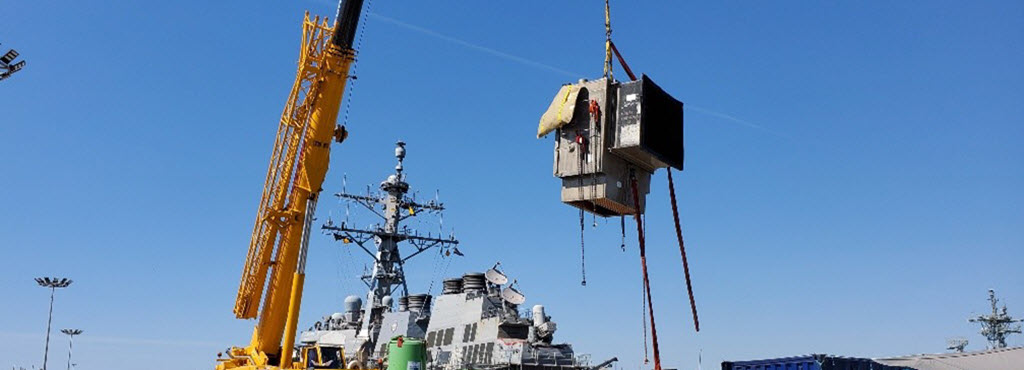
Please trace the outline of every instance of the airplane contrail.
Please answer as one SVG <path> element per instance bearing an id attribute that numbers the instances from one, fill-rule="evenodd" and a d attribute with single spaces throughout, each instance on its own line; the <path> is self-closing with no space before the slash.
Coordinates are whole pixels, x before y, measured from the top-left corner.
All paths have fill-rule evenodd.
<path id="1" fill-rule="evenodd" d="M 511 54 L 488 47 L 472 43 L 468 41 L 440 33 L 433 30 L 412 24 L 377 13 L 369 12 L 369 17 L 381 21 L 460 45 L 471 49 L 514 62 L 560 74 L 574 79 L 579 78 L 582 74 L 570 71 L 537 61 Z M 794 139 L 789 136 L 755 123 L 724 113 L 691 104 L 686 104 L 684 109 L 696 112 L 740 124 L 746 127 L 762 131 L 769 134 L 788 139 Z"/>
<path id="2" fill-rule="evenodd" d="M 788 139 L 793 139 L 791 136 L 784 134 L 755 123 L 724 113 L 705 108 L 692 104 L 684 104 L 684 110 L 690 110 L 736 123 L 740 124 L 749 128 L 760 130 L 773 135 Z"/>
<path id="3" fill-rule="evenodd" d="M 483 46 L 450 36 L 422 27 L 392 18 L 376 13 L 371 13 L 368 15 L 372 18 L 399 26 L 411 30 L 447 41 L 461 45 L 465 47 L 518 63 L 546 70 L 574 78 L 578 78 L 581 74 L 573 72 L 533 60 L 521 57 Z"/>

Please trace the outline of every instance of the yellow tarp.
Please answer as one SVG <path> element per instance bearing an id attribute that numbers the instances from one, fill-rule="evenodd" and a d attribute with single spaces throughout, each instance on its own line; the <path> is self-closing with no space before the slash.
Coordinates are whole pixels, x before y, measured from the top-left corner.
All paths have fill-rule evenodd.
<path id="1" fill-rule="evenodd" d="M 537 135 L 538 138 L 542 137 L 555 130 L 569 123 L 572 119 L 578 99 L 581 87 L 574 85 L 564 85 L 560 89 L 551 104 L 542 116 L 539 123 Z"/>

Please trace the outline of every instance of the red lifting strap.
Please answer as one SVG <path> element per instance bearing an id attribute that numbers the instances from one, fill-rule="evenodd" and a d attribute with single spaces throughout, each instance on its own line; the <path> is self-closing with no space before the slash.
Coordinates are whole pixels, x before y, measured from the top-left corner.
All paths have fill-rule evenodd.
<path id="1" fill-rule="evenodd" d="M 675 227 L 683 265 L 686 283 L 695 329 L 699 333 L 699 323 L 698 316 L 693 293 L 691 281 L 684 244 L 680 223 L 671 168 L 667 168 L 671 204 L 675 223 Z"/>
<path id="2" fill-rule="evenodd" d="M 630 78 L 630 79 L 635 81 L 636 77 L 625 61 L 624 59 L 616 47 L 614 43 L 609 41 L 611 49 L 615 54 L 617 58 L 624 70 Z"/>
<path id="3" fill-rule="evenodd" d="M 672 207 L 678 242 L 681 254 L 684 271 L 694 324 L 696 332 L 699 332 L 699 321 L 695 303 L 685 250 L 680 223 L 678 213 L 673 181 L 671 172 L 671 168 L 668 168 L 668 177 Z M 609 42 L 610 46 L 617 58 L 619 62 L 631 80 L 636 80 L 636 77 L 613 42 Z M 643 238 L 641 237 L 641 246 L 643 243 Z"/>
<path id="4" fill-rule="evenodd" d="M 655 319 L 648 274 L 645 253 L 645 242 L 643 226 L 639 210 L 640 204 L 638 190 L 638 184 L 635 175 L 631 175 L 631 182 L 634 205 L 637 210 L 634 214 L 637 226 L 639 250 L 642 269 L 643 279 L 650 319 L 654 360 L 654 370 L 661 370 L 660 355 L 659 350 L 658 339 L 655 324 Z"/>

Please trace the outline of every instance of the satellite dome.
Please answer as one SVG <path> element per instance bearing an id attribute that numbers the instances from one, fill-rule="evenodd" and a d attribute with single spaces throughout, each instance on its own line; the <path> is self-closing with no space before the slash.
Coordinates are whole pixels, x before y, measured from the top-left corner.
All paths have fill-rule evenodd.
<path id="1" fill-rule="evenodd" d="M 344 306 L 345 312 L 356 312 L 360 310 L 362 305 L 362 301 L 360 297 L 353 295 L 349 295 L 351 296 L 346 297 L 344 301 Z"/>

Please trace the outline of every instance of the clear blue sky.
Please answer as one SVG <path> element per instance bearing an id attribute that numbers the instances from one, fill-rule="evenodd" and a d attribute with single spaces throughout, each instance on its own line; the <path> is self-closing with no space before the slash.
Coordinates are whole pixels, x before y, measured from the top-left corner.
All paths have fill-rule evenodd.
<path id="1" fill-rule="evenodd" d="M 879 3 L 721 2 L 710 4 L 614 1 L 614 37 L 631 64 L 686 103 L 687 169 L 676 178 L 703 332 L 692 333 L 663 174 L 655 176 L 648 218 L 650 269 L 665 367 L 693 368 L 700 348 L 707 369 L 721 361 L 823 352 L 851 356 L 882 356 L 942 351 L 947 336 L 966 336 L 975 350 L 984 343 L 966 317 L 986 310 L 986 290 L 994 287 L 1016 315 L 1024 315 L 1024 103 L 1024 3 L 909 1 Z M 0 86 L 0 262 L 0 366 L 33 366 L 41 363 L 48 293 L 31 280 L 38 275 L 66 275 L 76 282 L 58 294 L 53 325 L 85 329 L 74 348 L 79 369 L 209 369 L 218 350 L 247 343 L 253 322 L 234 320 L 231 309 L 278 118 L 294 76 L 302 11 L 333 16 L 332 0 L 287 2 L 225 1 L 133 2 L 6 1 L 0 14 L 2 48 L 17 47 L 29 65 Z M 557 336 L 598 360 L 618 355 L 622 369 L 637 369 L 642 355 L 640 281 L 635 241 L 620 252 L 618 219 L 587 230 L 588 287 L 580 287 L 576 212 L 558 202 L 558 181 L 551 176 L 551 140 L 534 139 L 536 122 L 561 83 L 600 75 L 603 52 L 602 4 L 598 1 L 462 2 L 375 2 L 368 18 L 349 121 L 350 140 L 335 148 L 326 190 L 338 191 L 345 173 L 352 188 L 377 184 L 393 168 L 393 141 L 407 140 L 409 181 L 426 195 L 437 189 L 450 209 L 443 221 L 459 235 L 467 256 L 451 264 L 448 275 L 486 268 L 499 259 L 534 303 L 543 303 L 559 325 Z M 313 238 L 301 327 L 339 308 L 344 295 L 362 292 L 354 276 L 368 260 L 320 235 Z M 414 291 L 425 291 L 435 273 L 429 256 L 410 268 Z M 67 339 L 57 333 L 51 347 L 51 366 L 65 367 Z M 318 211 L 321 220 L 343 208 L 325 200 Z"/>

